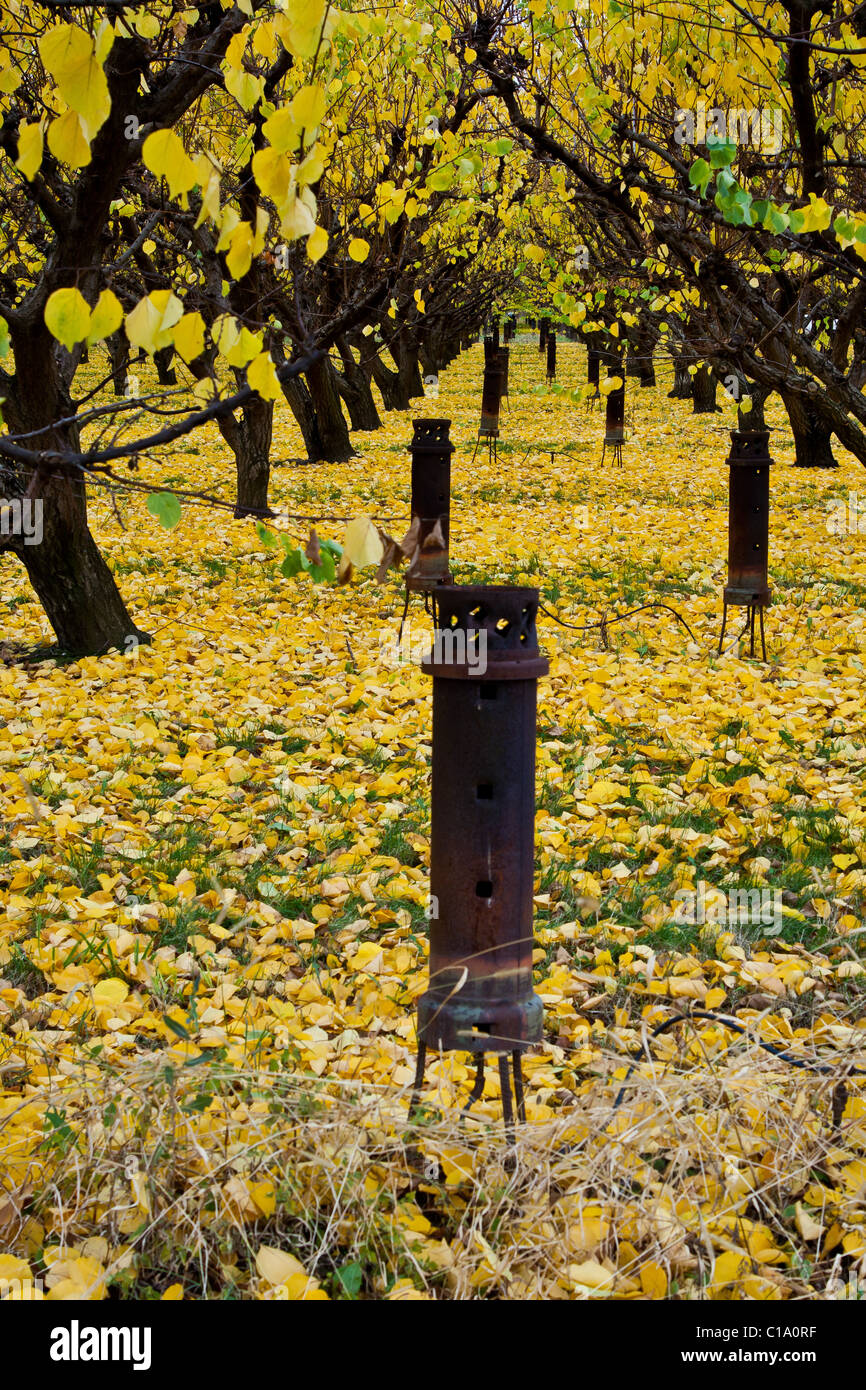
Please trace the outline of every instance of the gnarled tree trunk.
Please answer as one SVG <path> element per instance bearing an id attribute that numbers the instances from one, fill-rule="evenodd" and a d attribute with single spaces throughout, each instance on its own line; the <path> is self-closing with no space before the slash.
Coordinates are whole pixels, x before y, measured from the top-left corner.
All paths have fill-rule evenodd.
<path id="1" fill-rule="evenodd" d="M 795 451 L 795 466 L 807 468 L 836 468 L 838 464 L 832 452 L 832 431 L 823 421 L 817 410 L 801 396 L 783 394 L 783 399 L 793 434 Z"/>
<path id="2" fill-rule="evenodd" d="M 337 345 L 343 367 L 342 373 L 335 373 L 339 393 L 348 410 L 352 430 L 371 431 L 382 428 L 382 423 L 370 387 L 369 377 L 355 360 L 350 347 L 343 337 L 337 339 Z"/>
<path id="3" fill-rule="evenodd" d="M 274 515 L 268 504 L 268 494 L 270 471 L 270 452 L 273 422 L 273 403 L 255 395 L 237 413 L 217 419 L 218 430 L 235 455 L 237 481 L 235 517 Z"/>
<path id="4" fill-rule="evenodd" d="M 75 656 L 100 655 L 113 648 L 129 651 L 131 646 L 151 641 L 130 617 L 111 572 L 89 529 L 84 475 L 76 471 L 31 473 L 22 468 L 20 485 L 13 490 L 19 495 L 27 493 L 33 506 L 41 507 L 41 535 L 4 537 L 3 548 L 13 552 L 21 562 L 54 630 L 61 653 Z M 73 414 L 68 383 L 61 350 L 41 324 L 13 334 L 16 373 L 4 383 L 6 423 L 16 432 L 39 431 L 40 444 L 46 449 L 77 450 L 79 446 L 77 426 L 55 427 L 53 422 Z"/>
<path id="5" fill-rule="evenodd" d="M 126 378 L 129 361 L 129 345 L 124 333 L 116 332 L 109 337 L 106 342 L 111 368 L 112 388 L 116 397 L 121 397 L 125 395 Z"/>
<path id="6" fill-rule="evenodd" d="M 321 450 L 320 461 L 343 462 L 354 456 L 348 429 L 341 409 L 334 368 L 327 357 L 323 357 L 311 366 L 305 374 L 315 413 Z"/>
<path id="7" fill-rule="evenodd" d="M 673 388 L 668 393 L 668 399 L 692 400 L 693 394 L 693 378 L 689 375 L 686 359 L 672 355 L 674 370 L 674 381 Z"/>
<path id="8" fill-rule="evenodd" d="M 717 381 L 710 368 L 705 364 L 700 366 L 694 374 L 692 380 L 692 390 L 693 414 L 714 413 L 720 409 L 716 403 Z"/>

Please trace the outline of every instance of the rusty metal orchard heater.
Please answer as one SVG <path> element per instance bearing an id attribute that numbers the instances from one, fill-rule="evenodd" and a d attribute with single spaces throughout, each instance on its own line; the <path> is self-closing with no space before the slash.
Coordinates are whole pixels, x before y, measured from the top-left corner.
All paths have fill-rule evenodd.
<path id="1" fill-rule="evenodd" d="M 620 378 L 621 384 L 608 393 L 606 400 L 605 431 L 602 458 L 602 464 L 608 447 L 612 449 L 615 460 L 619 466 L 623 466 L 623 446 L 625 435 L 625 381 L 621 353 L 609 355 L 608 362 L 608 370 L 611 376 Z"/>
<path id="2" fill-rule="evenodd" d="M 489 462 L 497 461 L 497 446 L 502 388 L 502 367 L 500 350 L 486 354 L 482 387 L 481 418 L 478 437 L 472 459 L 473 463 L 483 438 L 487 441 Z"/>
<path id="3" fill-rule="evenodd" d="M 493 345 L 495 350 L 498 350 L 500 346 L 500 322 L 499 317 L 494 315 L 491 320 L 491 333 L 493 340 Z"/>
<path id="4" fill-rule="evenodd" d="M 769 452 L 769 429 L 752 431 L 731 430 L 732 447 L 729 458 L 728 581 L 723 593 L 723 621 L 719 647 L 721 654 L 725 633 L 729 606 L 747 607 L 745 630 L 749 630 L 751 658 L 755 656 L 755 620 L 758 615 L 763 660 L 767 661 L 763 612 L 771 604 L 771 592 L 768 582 L 769 497 L 770 468 L 773 462 Z"/>
<path id="5" fill-rule="evenodd" d="M 498 356 L 501 372 L 500 401 L 509 399 L 509 373 L 510 351 L 509 347 L 505 346 L 501 346 L 498 350 Z"/>
<path id="6" fill-rule="evenodd" d="M 520 1054 L 542 1036 L 542 1002 L 532 989 L 536 715 L 537 681 L 550 670 L 537 645 L 538 589 L 506 586 L 445 586 L 437 590 L 438 631 L 422 670 L 433 677 L 431 852 L 431 903 L 429 986 L 418 1002 L 418 1057 L 411 1109 L 417 1104 L 428 1049 L 466 1051 L 475 1055 L 478 1069 L 466 1109 L 483 1094 L 485 1053 L 497 1054 L 505 1122 L 509 1132 L 513 1121 L 509 1057 L 518 1119 L 525 1118 Z"/>
<path id="7" fill-rule="evenodd" d="M 546 372 L 547 382 L 553 382 L 556 378 L 556 354 L 557 346 L 556 333 L 552 331 L 547 334 L 547 351 Z"/>
<path id="8" fill-rule="evenodd" d="M 411 593 L 418 592 L 424 595 L 425 607 L 430 608 L 429 597 L 440 585 L 451 585 L 453 581 L 449 568 L 451 456 L 455 450 L 449 439 L 450 419 L 420 418 L 413 420 L 413 438 L 410 445 L 411 457 L 411 527 L 415 534 L 415 552 L 406 576 L 406 594 L 400 628 L 401 637 Z"/>

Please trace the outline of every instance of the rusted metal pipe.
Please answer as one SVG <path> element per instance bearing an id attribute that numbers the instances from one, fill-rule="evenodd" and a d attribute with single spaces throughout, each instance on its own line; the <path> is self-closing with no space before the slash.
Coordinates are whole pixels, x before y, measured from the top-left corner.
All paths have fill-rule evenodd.
<path id="1" fill-rule="evenodd" d="M 482 390 L 480 437 L 498 438 L 502 383 L 502 368 L 498 353 L 494 358 L 493 354 L 485 363 Z"/>
<path id="2" fill-rule="evenodd" d="M 498 351 L 498 359 L 501 373 L 500 394 L 500 398 L 507 398 L 509 394 L 509 369 L 510 349 L 506 346 L 501 346 Z"/>
<path id="3" fill-rule="evenodd" d="M 763 610 L 771 604 L 771 592 L 768 581 L 769 499 L 770 468 L 773 462 L 769 452 L 769 429 L 751 431 L 731 430 L 731 451 L 727 461 L 729 468 L 728 579 L 723 594 L 723 622 L 719 648 L 721 654 L 727 622 L 727 611 L 730 606 L 746 606 L 750 643 L 750 656 L 755 656 L 755 621 L 758 616 L 763 658 L 766 662 Z"/>
<path id="4" fill-rule="evenodd" d="M 454 451 L 449 435 L 450 419 L 413 419 L 414 434 L 411 444 L 411 510 L 412 522 L 418 521 L 417 557 L 407 574 L 407 588 L 417 591 L 429 591 L 442 584 L 450 584 L 452 579 L 449 569 L 451 457 Z"/>
<path id="5" fill-rule="evenodd" d="M 602 461 L 608 448 L 612 449 L 616 461 L 621 467 L 623 462 L 622 452 L 625 435 L 625 382 L 621 356 L 612 354 L 607 365 L 610 375 L 620 379 L 621 384 L 609 392 L 606 399 L 605 430 Z"/>
<path id="6" fill-rule="evenodd" d="M 428 989 L 418 1002 L 419 1074 L 426 1048 L 512 1055 L 515 1067 L 515 1097 L 522 1110 L 522 1088 L 518 1082 L 520 1053 L 541 1038 L 543 1006 L 532 985 L 536 713 L 537 681 L 550 670 L 537 645 L 538 589 L 500 586 L 443 586 L 436 593 L 437 637 L 421 669 L 433 677 L 430 977 Z"/>

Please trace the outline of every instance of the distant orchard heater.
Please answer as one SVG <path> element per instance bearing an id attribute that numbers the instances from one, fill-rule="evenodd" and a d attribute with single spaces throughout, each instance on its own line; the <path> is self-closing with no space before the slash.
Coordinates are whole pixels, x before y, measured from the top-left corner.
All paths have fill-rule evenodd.
<path id="1" fill-rule="evenodd" d="M 449 437 L 450 419 L 420 418 L 413 420 L 413 438 L 411 442 L 411 525 L 415 535 L 415 553 L 406 576 L 406 593 L 400 628 L 401 637 L 411 593 L 418 592 L 424 594 L 425 606 L 430 606 L 430 597 L 442 585 L 449 585 L 453 582 L 449 568 L 451 459 L 454 449 Z"/>
<path id="2" fill-rule="evenodd" d="M 546 372 L 547 382 L 553 382 L 556 378 L 556 366 L 557 344 L 556 333 L 550 330 L 547 336 L 546 345 L 547 349 Z"/>
<path id="3" fill-rule="evenodd" d="M 481 417 L 478 438 L 472 460 L 473 463 L 482 440 L 487 440 L 489 462 L 497 461 L 497 441 L 499 434 L 499 429 L 502 388 L 503 365 L 501 355 L 504 349 L 494 349 L 485 350 L 485 362 L 482 386 Z"/>
<path id="4" fill-rule="evenodd" d="M 439 631 L 421 670 L 433 677 L 431 896 L 429 987 L 418 1002 L 418 1056 L 412 1107 L 418 1102 L 428 1048 L 474 1053 L 478 1069 L 467 1107 L 483 1094 L 485 1053 L 498 1055 L 504 1118 L 509 1132 L 513 1121 L 509 1057 L 518 1119 L 525 1118 L 520 1054 L 542 1036 L 542 1003 L 532 988 L 536 711 L 537 681 L 550 670 L 537 645 L 538 589 L 500 586 L 445 586 L 437 592 Z"/>
<path id="5" fill-rule="evenodd" d="M 728 581 L 723 594 L 723 621 L 719 647 L 720 654 L 725 634 L 729 606 L 746 607 L 751 656 L 755 657 L 755 621 L 758 616 L 763 661 L 766 657 L 763 611 L 771 602 L 771 592 L 768 582 L 769 503 L 769 480 L 772 461 L 769 452 L 769 429 L 752 431 L 731 430 L 732 447 L 729 459 Z"/>
<path id="6" fill-rule="evenodd" d="M 623 462 L 623 446 L 625 435 L 625 377 L 623 372 L 621 355 L 612 355 L 609 360 L 609 371 L 620 380 L 621 384 L 610 391 L 606 399 L 605 433 L 603 446 L 602 463 L 608 448 L 612 449 L 616 463 L 622 468 Z"/>

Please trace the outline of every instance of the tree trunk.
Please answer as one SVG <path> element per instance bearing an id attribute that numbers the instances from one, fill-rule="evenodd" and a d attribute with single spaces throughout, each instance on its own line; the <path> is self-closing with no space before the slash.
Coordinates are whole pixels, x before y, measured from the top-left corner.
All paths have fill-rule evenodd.
<path id="1" fill-rule="evenodd" d="M 627 375 L 639 379 L 641 388 L 650 388 L 655 386 L 656 382 L 653 360 L 653 351 L 659 337 L 650 324 L 639 323 L 634 331 L 633 337 L 629 337 L 629 353 L 627 363 Z"/>
<path id="2" fill-rule="evenodd" d="M 709 366 L 703 365 L 697 369 L 692 379 L 693 383 L 692 399 L 693 403 L 693 414 L 716 413 L 719 409 L 716 402 L 717 381 Z"/>
<path id="3" fill-rule="evenodd" d="M 322 444 L 318 430 L 314 405 L 307 386 L 301 377 L 295 377 L 281 383 L 283 394 L 302 433 L 308 461 L 312 463 L 320 461 L 323 457 Z"/>
<path id="4" fill-rule="evenodd" d="M 81 479 L 53 477 L 42 486 L 43 538 L 39 545 L 15 547 L 42 604 L 63 653 L 74 656 L 101 655 L 113 647 L 127 652 L 151 639 L 131 620 L 111 573 L 88 528 L 85 487 Z"/>
<path id="5" fill-rule="evenodd" d="M 237 481 L 235 517 L 275 515 L 268 505 L 268 494 L 270 471 L 270 452 L 273 422 L 273 402 L 254 395 L 241 409 L 239 414 L 217 419 L 219 431 L 235 456 Z"/>
<path id="6" fill-rule="evenodd" d="M 101 655 L 113 647 L 126 651 L 151 640 L 131 619 L 110 570 L 88 528 L 86 486 L 82 474 L 53 472 L 41 478 L 22 470 L 18 494 L 29 491 L 35 506 L 41 505 L 41 537 L 10 537 L 3 546 L 20 558 L 57 638 L 59 652 L 72 656 Z M 39 438 L 46 449 L 79 449 L 77 427 L 47 428 L 73 411 L 58 347 L 45 328 L 31 328 L 13 336 L 16 370 L 4 407 L 7 423 L 15 432 L 40 431 Z"/>
<path id="7" fill-rule="evenodd" d="M 305 374 L 315 412 L 318 433 L 321 446 L 320 460 L 331 462 L 345 462 L 354 456 L 348 429 L 340 405 L 336 382 L 336 374 L 329 360 L 325 357 L 317 361 Z"/>
<path id="8" fill-rule="evenodd" d="M 674 374 L 674 384 L 672 389 L 668 394 L 668 399 L 678 399 L 687 400 L 693 398 L 693 380 L 688 372 L 686 361 L 673 356 Z"/>
<path id="9" fill-rule="evenodd" d="M 423 383 L 419 366 L 418 344 L 406 333 L 399 333 L 392 349 L 392 355 L 397 365 L 400 383 L 408 404 L 414 399 L 424 395 Z"/>
<path id="10" fill-rule="evenodd" d="M 831 449 L 832 432 L 823 422 L 817 411 L 801 396 L 783 394 L 783 399 L 793 434 L 795 451 L 795 466 L 807 468 L 834 468 L 838 466 Z"/>
<path id="11" fill-rule="evenodd" d="M 409 410 L 410 403 L 404 384 L 401 380 L 398 373 L 387 368 L 375 348 L 369 357 L 373 378 L 381 393 L 384 407 L 386 411 L 397 410 Z"/>
<path id="12" fill-rule="evenodd" d="M 112 386 L 115 397 L 124 397 L 127 371 L 129 360 L 129 345 L 124 333 L 116 332 L 109 337 L 106 344 L 110 361 Z"/>
<path id="13" fill-rule="evenodd" d="M 343 373 L 336 373 L 337 387 L 349 413 L 351 429 L 361 431 L 373 431 L 381 428 L 382 424 L 369 383 L 369 378 L 355 360 L 346 339 L 339 338 L 337 344 L 343 366 Z"/>
<path id="14" fill-rule="evenodd" d="M 154 353 L 154 362 L 156 367 L 158 383 L 162 386 L 173 386 L 177 384 L 176 372 L 172 364 L 175 350 L 171 345 Z"/>

